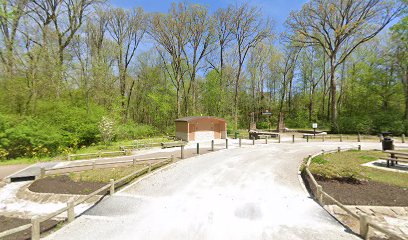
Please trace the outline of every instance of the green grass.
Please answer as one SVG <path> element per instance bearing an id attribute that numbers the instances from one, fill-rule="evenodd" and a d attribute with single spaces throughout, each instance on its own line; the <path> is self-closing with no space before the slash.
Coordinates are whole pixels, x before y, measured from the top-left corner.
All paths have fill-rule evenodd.
<path id="1" fill-rule="evenodd" d="M 162 137 L 154 137 L 154 138 L 134 140 L 128 140 L 113 142 L 109 145 L 100 144 L 92 145 L 88 147 L 83 147 L 71 153 L 72 154 L 96 153 L 100 151 L 119 151 L 120 146 L 126 145 L 130 145 L 135 144 L 135 141 L 138 141 L 140 143 L 147 143 L 151 142 L 155 143 L 160 142 L 164 142 L 173 141 Z M 34 164 L 39 162 L 58 161 L 63 161 L 67 160 L 67 155 L 61 154 L 55 157 L 31 158 L 19 158 L 7 160 L 0 160 L 0 166 L 12 165 L 25 164 Z M 73 160 L 85 159 L 90 157 L 78 157 Z M 114 156 L 113 154 L 108 156 Z"/>
<path id="2" fill-rule="evenodd" d="M 46 162 L 56 160 L 56 158 L 46 157 L 42 158 L 19 158 L 7 160 L 0 160 L 0 166 L 14 165 L 27 164 L 34 164 L 40 162 Z"/>
<path id="3" fill-rule="evenodd" d="M 320 156 L 314 159 L 313 160 L 309 170 L 314 174 L 329 179 L 345 179 L 353 181 L 363 181 L 368 180 L 406 188 L 408 185 L 408 173 L 401 173 L 389 171 L 363 166 L 360 165 L 362 164 L 373 161 L 382 157 L 386 157 L 387 154 L 377 151 L 349 151 L 345 152 L 330 154 L 326 154 L 324 157 Z"/>
<path id="4" fill-rule="evenodd" d="M 329 135 L 325 135 L 325 141 L 330 142 L 339 142 L 340 140 L 340 136 L 341 136 L 344 142 L 357 142 L 358 140 L 358 135 L 356 134 L 327 134 Z M 360 138 L 361 142 L 379 142 L 379 137 L 375 135 L 360 135 Z M 322 135 L 317 135 L 316 138 L 309 138 L 309 141 L 320 142 L 322 141 Z M 398 138 L 394 138 L 394 139 L 399 141 L 399 139 Z"/>
<path id="5" fill-rule="evenodd" d="M 91 182 L 105 183 L 109 183 L 110 179 L 118 180 L 119 179 L 145 167 L 144 165 L 137 165 L 135 166 L 122 167 L 110 168 L 100 169 L 90 170 L 79 172 L 71 173 L 68 175 L 73 181 L 78 182 L 82 181 Z"/>

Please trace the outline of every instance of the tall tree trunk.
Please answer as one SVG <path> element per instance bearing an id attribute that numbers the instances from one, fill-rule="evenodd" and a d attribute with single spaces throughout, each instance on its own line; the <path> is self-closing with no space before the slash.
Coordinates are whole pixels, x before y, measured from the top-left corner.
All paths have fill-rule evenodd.
<path id="1" fill-rule="evenodd" d="M 330 88 L 331 98 L 330 107 L 331 119 L 330 117 L 332 130 L 333 131 L 337 132 L 338 131 L 337 118 L 338 117 L 337 112 L 337 88 L 335 74 L 336 69 L 334 63 L 335 57 L 331 57 L 330 68 Z"/>
<path id="2" fill-rule="evenodd" d="M 235 87 L 234 104 L 234 129 L 236 130 L 238 127 L 238 100 L 239 86 L 239 82 L 242 68 L 242 64 L 240 62 L 238 69 L 238 71 L 236 77 Z"/>
<path id="3" fill-rule="evenodd" d="M 405 102 L 405 120 L 408 121 L 408 70 L 407 68 L 405 75 L 405 81 L 403 81 L 404 88 Z"/>

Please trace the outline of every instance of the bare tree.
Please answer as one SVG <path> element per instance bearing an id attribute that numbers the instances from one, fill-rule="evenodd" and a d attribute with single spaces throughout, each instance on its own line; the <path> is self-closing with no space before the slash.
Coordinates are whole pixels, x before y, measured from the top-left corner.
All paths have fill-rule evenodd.
<path id="1" fill-rule="evenodd" d="M 181 3 L 177 5 L 173 3 L 169 14 L 155 14 L 150 21 L 149 30 L 149 35 L 156 41 L 158 51 L 163 61 L 167 73 L 171 80 L 173 85 L 176 89 L 176 102 L 177 110 L 176 115 L 178 118 L 181 114 L 181 93 L 184 83 L 183 78 L 185 73 L 183 69 L 184 60 L 183 57 L 183 51 L 188 41 L 186 25 L 187 21 L 186 6 Z M 164 54 L 167 53 L 170 59 Z"/>
<path id="2" fill-rule="evenodd" d="M 238 105 L 239 87 L 244 64 L 250 49 L 254 48 L 257 44 L 271 35 L 270 25 L 269 21 L 264 22 L 259 8 L 251 7 L 245 4 L 235 8 L 232 21 L 231 28 L 232 33 L 236 42 L 236 49 L 238 56 L 238 69 L 236 75 L 234 87 L 235 88 L 234 99 L 234 115 L 235 129 L 237 129 L 238 123 Z"/>
<path id="3" fill-rule="evenodd" d="M 373 38 L 403 10 L 403 4 L 397 4 L 395 0 L 383 1 L 385 0 L 346 0 L 342 1 L 334 0 L 312 0 L 304 5 L 302 9 L 298 12 L 292 12 L 287 22 L 292 32 L 289 38 L 294 42 L 303 45 L 317 45 L 323 48 L 329 59 L 330 69 L 331 121 L 333 130 L 338 130 L 337 121 L 338 112 L 337 109 L 337 93 L 336 70 L 357 47 Z"/>
<path id="4" fill-rule="evenodd" d="M 226 9 L 218 9 L 214 15 L 215 27 L 215 33 L 217 40 L 219 51 L 219 68 L 214 66 L 214 69 L 220 73 L 220 87 L 222 84 L 223 72 L 225 63 L 224 62 L 224 56 L 226 48 L 230 43 L 233 39 L 231 28 L 233 16 L 233 10 L 231 6 Z"/>
<path id="5" fill-rule="evenodd" d="M 184 96 L 185 112 L 188 116 L 189 110 L 188 99 L 192 91 L 193 109 L 196 110 L 196 79 L 197 71 L 202 68 L 201 62 L 208 54 L 212 52 L 213 36 L 213 23 L 211 18 L 208 13 L 208 11 L 205 7 L 198 5 L 190 5 L 187 10 L 187 16 L 186 29 L 188 33 L 187 36 L 187 44 L 182 46 L 183 55 L 185 59 L 186 64 L 190 79 L 188 86 L 183 87 L 184 91 Z"/>
<path id="6" fill-rule="evenodd" d="M 3 45 L 5 49 L 0 48 L 0 59 L 6 68 L 6 72 L 9 74 L 13 74 L 14 70 L 14 53 L 16 41 L 17 34 L 21 19 L 25 13 L 28 0 L 5 0 L 0 3 L 0 28 L 1 38 L 3 41 Z"/>
<path id="7" fill-rule="evenodd" d="M 146 16 L 141 8 L 130 10 L 126 10 L 119 8 L 112 8 L 109 12 L 109 18 L 107 24 L 107 28 L 116 45 L 116 57 L 119 79 L 122 113 L 123 120 L 126 121 L 131 97 L 135 79 L 133 79 L 131 84 L 127 87 L 128 70 L 137 49 L 146 31 Z"/>
<path id="8" fill-rule="evenodd" d="M 83 23 L 88 10 L 92 5 L 104 1 L 98 0 L 31 0 L 29 6 L 34 20 L 42 27 L 42 31 L 46 34 L 47 26 L 52 25 L 57 38 L 58 46 L 58 60 L 60 65 L 62 65 L 64 61 L 64 51 L 68 46 Z"/>

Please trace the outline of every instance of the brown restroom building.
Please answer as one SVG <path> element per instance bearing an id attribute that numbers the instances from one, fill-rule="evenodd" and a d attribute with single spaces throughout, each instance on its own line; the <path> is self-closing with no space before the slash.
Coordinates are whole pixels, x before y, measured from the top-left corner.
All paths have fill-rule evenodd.
<path id="1" fill-rule="evenodd" d="M 217 139 L 225 139 L 227 136 L 227 124 L 224 119 L 210 116 L 193 116 L 191 117 L 186 117 L 175 120 L 176 128 L 176 137 L 184 141 L 197 141 Z"/>

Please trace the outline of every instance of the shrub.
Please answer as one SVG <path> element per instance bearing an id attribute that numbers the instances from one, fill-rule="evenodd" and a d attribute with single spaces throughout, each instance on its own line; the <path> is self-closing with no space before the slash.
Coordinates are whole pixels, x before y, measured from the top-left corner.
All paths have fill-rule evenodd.
<path id="1" fill-rule="evenodd" d="M 100 123 L 99 124 L 99 129 L 101 136 L 102 139 L 105 144 L 106 145 L 110 144 L 112 139 L 113 139 L 114 129 L 114 125 L 113 121 L 106 117 L 102 117 L 102 119 Z"/>
<path id="2" fill-rule="evenodd" d="M 117 126 L 116 130 L 115 139 L 117 140 L 136 139 L 148 137 L 151 137 L 158 134 L 158 130 L 152 126 L 148 125 L 139 125 L 128 123 L 129 124 L 124 124 Z"/>
<path id="3" fill-rule="evenodd" d="M 256 125 L 257 129 L 268 129 L 270 126 L 269 122 L 257 122 Z"/>

